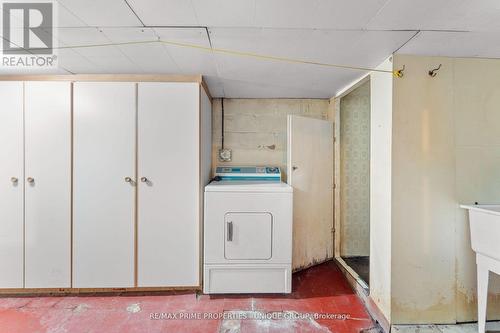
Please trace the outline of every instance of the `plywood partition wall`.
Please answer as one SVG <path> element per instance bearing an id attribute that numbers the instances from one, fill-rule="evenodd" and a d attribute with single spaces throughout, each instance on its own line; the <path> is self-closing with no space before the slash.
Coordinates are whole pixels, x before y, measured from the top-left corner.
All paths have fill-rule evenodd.
<path id="1" fill-rule="evenodd" d="M 288 157 L 287 161 L 288 167 L 288 183 L 294 188 L 293 207 L 293 246 L 292 269 L 299 270 L 333 258 L 333 186 L 334 182 L 333 171 L 333 123 L 330 121 L 290 115 L 288 119 Z"/>
<path id="2" fill-rule="evenodd" d="M 394 68 L 405 66 L 404 78 L 394 79 L 394 87 L 392 127 L 392 294 L 392 323 L 452 323 L 476 320 L 476 271 L 474 254 L 470 246 L 468 220 L 465 211 L 459 208 L 459 203 L 500 203 L 500 60 L 472 59 L 395 55 Z M 488 320 L 500 319 L 500 277 L 492 274 L 490 280 L 488 311 Z M 436 77 L 429 77 L 428 71 L 441 65 Z"/>
<path id="3" fill-rule="evenodd" d="M 392 116 L 393 76 L 389 73 L 372 72 L 370 76 L 370 106 L 371 110 L 370 149 L 370 259 L 370 297 L 386 319 L 387 323 L 391 321 L 391 156 L 392 134 Z M 383 62 L 377 69 L 392 71 L 393 65 L 391 57 Z"/>

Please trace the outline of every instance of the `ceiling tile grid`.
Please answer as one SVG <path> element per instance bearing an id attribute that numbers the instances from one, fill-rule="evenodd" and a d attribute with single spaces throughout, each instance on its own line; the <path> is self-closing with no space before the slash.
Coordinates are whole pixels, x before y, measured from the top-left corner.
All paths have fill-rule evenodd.
<path id="1" fill-rule="evenodd" d="M 295 0 L 58 0 L 57 37 L 64 48 L 59 50 L 59 73 L 67 70 L 73 73 L 155 73 L 204 74 L 214 97 L 329 97 L 367 72 L 293 62 L 265 59 L 249 55 L 239 55 L 217 52 L 212 48 L 314 62 L 373 68 L 396 50 L 400 53 L 444 56 L 500 58 L 500 1 L 494 0 Z M 172 45 L 158 40 L 187 44 L 195 47 Z"/>
<path id="2" fill-rule="evenodd" d="M 57 0 L 61 6 L 58 6 L 68 11 L 74 16 L 89 26 L 109 27 L 112 26 L 142 26 L 142 24 L 124 0 Z"/>

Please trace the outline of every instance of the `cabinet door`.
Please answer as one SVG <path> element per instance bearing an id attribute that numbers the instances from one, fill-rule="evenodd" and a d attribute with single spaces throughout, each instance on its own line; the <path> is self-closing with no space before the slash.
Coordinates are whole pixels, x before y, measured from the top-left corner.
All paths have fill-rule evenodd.
<path id="1" fill-rule="evenodd" d="M 134 252 L 135 176 L 136 84 L 120 82 L 79 82 L 74 84 L 74 197 L 73 226 L 73 287 L 79 288 L 120 287 L 134 287 Z"/>
<path id="2" fill-rule="evenodd" d="M 138 94 L 138 174 L 140 178 L 138 196 L 138 286 L 199 286 L 199 172 L 199 86 L 195 83 L 139 83 Z"/>
<path id="3" fill-rule="evenodd" d="M 71 82 L 25 82 L 25 247 L 25 288 L 57 288 L 70 287 L 71 261 Z"/>
<path id="4" fill-rule="evenodd" d="M 272 215 L 269 213 L 251 213 L 238 212 L 234 213 L 227 213 L 225 216 L 225 242 L 224 246 L 225 258 L 231 260 L 264 260 L 272 258 Z"/>
<path id="5" fill-rule="evenodd" d="M 23 288 L 23 191 L 24 177 L 23 160 L 24 156 L 23 139 L 23 82 L 0 82 L 0 100 L 2 104 L 0 111 L 0 261 L 1 265 L 0 272 L 0 288 Z"/>

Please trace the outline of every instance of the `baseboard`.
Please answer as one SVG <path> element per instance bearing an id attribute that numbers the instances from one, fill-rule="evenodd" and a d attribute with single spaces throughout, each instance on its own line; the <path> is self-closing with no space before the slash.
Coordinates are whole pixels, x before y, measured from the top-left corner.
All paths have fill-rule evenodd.
<path id="1" fill-rule="evenodd" d="M 346 278 L 348 282 L 356 293 L 361 299 L 364 305 L 368 312 L 371 316 L 385 333 L 389 333 L 391 328 L 390 322 L 386 318 L 378 307 L 373 301 L 369 295 L 369 288 L 367 284 L 360 278 L 358 274 L 349 267 L 342 258 L 338 257 L 334 259 L 335 261 Z"/>
<path id="2" fill-rule="evenodd" d="M 114 295 L 127 294 L 168 292 L 181 291 L 192 291 L 194 292 L 201 291 L 201 286 L 183 286 L 181 287 L 143 287 L 121 288 L 8 288 L 0 289 L 0 297 L 19 296 L 58 296 L 71 295 L 73 296 L 78 295 L 101 294 L 112 294 Z"/>

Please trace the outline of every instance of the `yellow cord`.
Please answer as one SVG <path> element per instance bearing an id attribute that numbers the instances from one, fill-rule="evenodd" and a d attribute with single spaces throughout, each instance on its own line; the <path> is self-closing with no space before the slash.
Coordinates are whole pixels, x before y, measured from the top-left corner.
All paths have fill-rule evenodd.
<path id="1" fill-rule="evenodd" d="M 113 46 L 132 45 L 143 44 L 160 43 L 168 45 L 188 48 L 197 49 L 205 51 L 246 57 L 250 57 L 260 59 L 293 63 L 313 65 L 327 67 L 355 70 L 388 73 L 398 76 L 395 71 L 376 69 L 365 67 L 360 67 L 327 63 L 290 58 L 259 54 L 255 53 L 208 47 L 194 44 L 183 43 L 159 39 L 157 40 L 130 42 L 95 44 L 71 46 L 64 46 L 54 48 L 56 49 L 74 49 L 83 48 L 102 47 Z"/>

